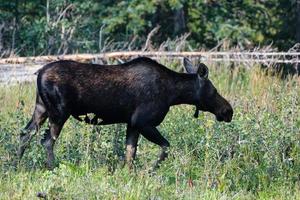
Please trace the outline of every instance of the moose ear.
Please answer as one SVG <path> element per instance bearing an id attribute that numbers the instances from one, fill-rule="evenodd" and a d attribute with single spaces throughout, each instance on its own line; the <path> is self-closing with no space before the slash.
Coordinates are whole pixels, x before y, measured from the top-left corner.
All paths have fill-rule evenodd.
<path id="1" fill-rule="evenodd" d="M 197 73 L 197 69 L 194 67 L 192 63 L 188 58 L 184 57 L 183 61 L 184 67 L 187 73 L 193 74 Z"/>
<path id="2" fill-rule="evenodd" d="M 198 67 L 197 74 L 201 77 L 207 79 L 208 77 L 209 72 L 208 68 L 205 64 L 201 63 L 200 63 Z"/>

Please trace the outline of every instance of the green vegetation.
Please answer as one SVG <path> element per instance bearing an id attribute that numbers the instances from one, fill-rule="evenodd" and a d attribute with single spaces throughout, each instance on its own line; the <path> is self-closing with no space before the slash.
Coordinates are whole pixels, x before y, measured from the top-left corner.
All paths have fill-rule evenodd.
<path id="1" fill-rule="evenodd" d="M 69 54 L 81 52 L 86 53 L 93 53 L 118 49 L 140 49 L 144 46 L 148 33 L 157 26 L 161 27 L 153 39 L 154 44 L 157 48 L 163 42 L 169 39 L 173 40 L 186 32 L 191 34 L 188 38 L 190 48 L 211 48 L 223 42 L 225 49 L 234 46 L 244 49 L 252 49 L 258 46 L 272 45 L 280 50 L 286 50 L 292 47 L 296 42 L 300 42 L 300 3 L 295 0 L 235 0 L 231 1 L 223 0 L 167 0 L 163 1 L 153 0 L 132 0 L 128 1 L 94 0 L 48 0 L 44 1 L 30 0 L 0 0 L 0 56 L 19 55 L 23 56 L 57 54 L 69 53 Z M 180 50 L 191 50 L 187 47 Z"/>
<path id="2" fill-rule="evenodd" d="M 29 119 L 33 108 L 35 95 L 35 84 L 23 84 L 11 86 L 1 86 L 0 91 L 0 199 L 34 199 L 39 192 L 43 195 L 47 195 L 48 199 L 300 199 L 300 80 L 296 77 L 282 80 L 254 67 L 251 71 L 236 67 L 231 74 L 227 66 L 221 65 L 209 66 L 211 71 L 209 76 L 221 93 L 229 99 L 235 109 L 234 120 L 229 124 L 216 122 L 212 114 L 202 113 L 197 120 L 193 118 L 194 108 L 186 105 L 173 107 L 159 128 L 171 144 L 170 156 L 154 174 L 148 174 L 149 171 L 160 149 L 143 138 L 140 139 L 135 172 L 128 172 L 127 167 L 123 168 L 120 159 L 124 150 L 124 138 L 125 130 L 123 125 L 117 125 L 93 127 L 71 119 L 66 124 L 59 138 L 55 149 L 59 166 L 53 171 L 47 171 L 44 166 L 45 156 L 43 148 L 39 143 L 43 129 L 33 140 L 23 159 L 16 169 L 12 164 L 15 159 L 15 153 L 18 146 L 18 136 L 20 131 Z M 178 69 L 178 65 L 168 62 L 167 66 Z"/>

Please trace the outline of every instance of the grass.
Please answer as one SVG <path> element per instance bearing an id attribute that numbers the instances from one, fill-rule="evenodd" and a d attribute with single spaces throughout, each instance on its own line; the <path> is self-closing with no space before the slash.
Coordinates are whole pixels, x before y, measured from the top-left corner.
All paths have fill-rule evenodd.
<path id="1" fill-rule="evenodd" d="M 198 119 L 193 118 L 194 108 L 186 105 L 172 107 L 165 120 L 159 127 L 162 133 L 171 143 L 170 156 L 154 174 L 148 173 L 159 152 L 159 148 L 143 138 L 140 139 L 135 172 L 129 172 L 126 167 L 122 168 L 122 157 L 124 150 L 125 125 L 114 125 L 98 127 L 90 126 L 72 119 L 67 122 L 55 147 L 56 156 L 59 166 L 52 171 L 46 170 L 44 165 L 45 157 L 44 151 L 39 142 L 42 136 L 43 130 L 34 138 L 22 161 L 16 169 L 12 165 L 18 145 L 18 136 L 20 131 L 26 124 L 32 112 L 35 98 L 35 84 L 22 84 L 11 86 L 0 86 L 0 199 L 35 199 L 38 193 L 48 199 L 300 199 L 300 79 L 296 77 L 282 80 L 255 67 L 250 70 L 245 70 L 241 67 L 235 69 L 231 74 L 226 66 L 215 65 L 210 67 L 210 78 L 219 90 L 232 104 L 234 108 L 234 120 L 229 124 L 216 122 L 213 115 L 208 113 L 201 113 Z M 168 63 L 173 67 L 178 69 L 177 63 Z"/>

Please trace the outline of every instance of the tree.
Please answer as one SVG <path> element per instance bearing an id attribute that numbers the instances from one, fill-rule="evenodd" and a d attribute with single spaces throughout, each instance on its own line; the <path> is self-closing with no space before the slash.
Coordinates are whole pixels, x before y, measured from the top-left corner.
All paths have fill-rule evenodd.
<path id="1" fill-rule="evenodd" d="M 159 32 L 152 38 L 152 42 L 158 46 L 163 42 L 169 39 L 173 39 L 187 32 L 191 33 L 188 39 L 190 45 L 194 48 L 214 48 L 218 43 L 226 41 L 229 48 L 237 45 L 242 48 L 249 49 L 259 46 L 272 44 L 280 50 L 286 50 L 293 46 L 296 41 L 300 42 L 300 6 L 299 0 L 234 0 L 230 1 L 224 0 L 168 0 L 164 1 L 150 0 L 133 0 L 129 1 L 119 0 L 104 0 L 100 1 L 96 0 L 14 0 L 10 1 L 0 0 L 0 56 L 8 56 L 13 53 L 23 56 L 46 54 L 58 54 L 82 52 L 95 53 L 103 50 L 108 51 L 127 48 L 142 48 L 147 38 L 147 34 L 155 27 L 160 26 Z"/>

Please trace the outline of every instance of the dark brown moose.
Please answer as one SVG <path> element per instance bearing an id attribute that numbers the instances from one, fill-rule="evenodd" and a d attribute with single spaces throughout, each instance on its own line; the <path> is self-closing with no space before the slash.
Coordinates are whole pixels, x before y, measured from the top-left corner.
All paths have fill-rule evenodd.
<path id="1" fill-rule="evenodd" d="M 71 61 L 58 61 L 46 65 L 37 72 L 37 92 L 35 108 L 31 119 L 20 135 L 20 145 L 18 153 L 20 160 L 33 135 L 31 132 L 35 130 L 37 131 L 47 118 L 49 119 L 49 128 L 45 133 L 44 138 L 40 141 L 46 150 L 47 158 L 47 165 L 50 169 L 54 167 L 54 159 L 53 146 L 58 137 L 65 122 L 71 116 L 79 120 L 83 120 L 78 116 L 86 115 L 84 121 L 91 124 L 102 125 L 117 123 L 127 123 L 126 142 L 126 161 L 130 167 L 136 154 L 138 138 L 140 134 L 150 141 L 160 146 L 163 150 L 155 164 L 157 167 L 167 156 L 167 150 L 170 145 L 168 141 L 164 138 L 156 128 L 163 120 L 169 110 L 170 106 L 181 104 L 188 104 L 196 106 L 195 118 L 200 110 L 213 113 L 218 121 L 230 122 L 232 120 L 233 110 L 230 104 L 221 96 L 208 78 L 208 69 L 205 65 L 201 63 L 195 68 L 188 59 L 184 57 L 184 67 L 188 73 L 178 73 L 171 70 L 151 59 L 146 57 L 140 57 L 123 64 L 117 65 L 104 65 L 88 64 Z M 91 120 L 87 117 L 90 112 L 96 116 Z"/>

